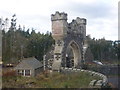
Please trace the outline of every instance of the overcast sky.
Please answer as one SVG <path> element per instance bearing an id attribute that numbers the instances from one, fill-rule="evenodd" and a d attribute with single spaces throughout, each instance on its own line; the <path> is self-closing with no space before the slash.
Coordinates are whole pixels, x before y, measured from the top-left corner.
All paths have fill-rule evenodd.
<path id="1" fill-rule="evenodd" d="M 1 0 L 0 3 L 0 18 L 1 16 L 4 20 L 7 16 L 10 20 L 12 16 L 15 13 L 17 17 L 17 25 L 19 25 L 19 23 L 22 27 L 24 24 L 26 28 L 32 28 L 32 27 L 36 29 L 36 31 L 40 31 L 42 33 L 48 31 L 52 31 L 51 28 L 51 14 L 53 14 L 57 11 L 62 12 L 64 12 L 68 14 L 68 22 L 70 22 L 73 20 L 71 19 L 76 19 L 76 17 L 85 18 L 87 19 L 87 30 L 86 28 L 87 35 L 90 34 L 92 38 L 93 37 L 97 38 L 97 39 L 105 37 L 105 39 L 110 40 L 117 40 L 118 38 L 118 1 L 120 0 Z"/>

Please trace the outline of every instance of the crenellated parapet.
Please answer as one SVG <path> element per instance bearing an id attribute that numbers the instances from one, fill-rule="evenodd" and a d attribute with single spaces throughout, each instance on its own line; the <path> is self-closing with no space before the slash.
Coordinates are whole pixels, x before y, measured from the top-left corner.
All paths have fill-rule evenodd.
<path id="1" fill-rule="evenodd" d="M 76 20 L 77 24 L 82 25 L 82 24 L 85 25 L 87 24 L 87 20 L 85 18 L 81 18 L 77 17 Z"/>
<path id="2" fill-rule="evenodd" d="M 86 26 L 87 20 L 85 18 L 81 18 L 77 17 L 74 21 L 74 18 L 71 23 L 68 24 L 68 33 L 71 33 L 77 35 L 81 35 L 79 36 L 85 40 L 86 36 Z"/>
<path id="3" fill-rule="evenodd" d="M 81 18 L 77 17 L 74 21 L 74 18 L 71 23 L 68 23 L 67 20 L 67 14 L 63 12 L 61 13 L 60 13 L 57 11 L 56 13 L 51 15 L 52 27 L 52 35 L 54 39 L 58 40 L 65 37 L 67 34 L 76 35 L 77 35 L 84 39 L 85 41 L 86 35 L 86 28 L 87 20 L 85 18 Z"/>
<path id="4" fill-rule="evenodd" d="M 51 15 L 52 27 L 52 37 L 56 40 L 60 40 L 64 38 L 64 37 L 67 33 L 68 26 L 67 19 L 67 14 L 63 12 L 62 13 L 56 12 L 56 13 Z"/>
<path id="5" fill-rule="evenodd" d="M 52 21 L 61 20 L 67 20 L 67 14 L 63 12 L 61 13 L 60 13 L 57 11 L 56 13 L 51 15 L 51 19 Z"/>

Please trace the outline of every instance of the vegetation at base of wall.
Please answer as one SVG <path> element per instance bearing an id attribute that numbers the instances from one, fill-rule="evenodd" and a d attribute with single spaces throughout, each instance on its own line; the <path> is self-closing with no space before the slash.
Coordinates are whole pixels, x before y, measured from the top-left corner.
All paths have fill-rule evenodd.
<path id="1" fill-rule="evenodd" d="M 55 72 L 53 73 L 47 73 L 47 75 L 44 73 L 37 75 L 39 76 L 33 77 L 25 77 L 15 76 L 13 77 L 9 76 L 5 77 L 7 76 L 3 76 L 3 84 L 2 82 L 3 88 L 86 88 L 88 87 L 89 89 L 89 84 L 91 80 L 95 79 L 98 80 L 102 78 L 95 76 L 94 77 L 90 75 L 89 74 L 84 72 L 69 74 L 70 75 L 66 74 L 64 74 Z"/>

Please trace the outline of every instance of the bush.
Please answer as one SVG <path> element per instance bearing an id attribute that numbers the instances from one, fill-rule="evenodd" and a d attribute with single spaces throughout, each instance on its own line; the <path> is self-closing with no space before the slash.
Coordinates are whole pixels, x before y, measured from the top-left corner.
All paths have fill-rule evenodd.
<path id="1" fill-rule="evenodd" d="M 87 64 L 83 64 L 82 67 L 82 69 L 86 69 L 84 70 L 88 69 L 88 65 Z"/>
<path id="2" fill-rule="evenodd" d="M 1 75 L 4 76 L 16 76 L 16 71 L 12 70 L 12 71 L 5 72 Z"/>

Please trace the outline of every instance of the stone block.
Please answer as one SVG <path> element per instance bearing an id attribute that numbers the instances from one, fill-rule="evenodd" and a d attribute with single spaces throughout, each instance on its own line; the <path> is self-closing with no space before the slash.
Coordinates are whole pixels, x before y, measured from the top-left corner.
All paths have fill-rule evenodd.
<path id="1" fill-rule="evenodd" d="M 72 70 L 72 68 L 69 68 L 69 70 Z"/>
<path id="2" fill-rule="evenodd" d="M 102 80 L 98 80 L 95 85 L 96 86 L 102 86 L 103 82 Z"/>
<path id="3" fill-rule="evenodd" d="M 85 70 L 80 70 L 83 72 Z"/>
<path id="4" fill-rule="evenodd" d="M 76 69 L 79 71 L 80 71 L 80 69 Z"/>
<path id="5" fill-rule="evenodd" d="M 73 70 L 75 71 L 77 69 L 74 68 Z"/>
<path id="6" fill-rule="evenodd" d="M 92 80 L 89 84 L 89 86 L 94 86 L 97 81 L 98 80 Z"/>

